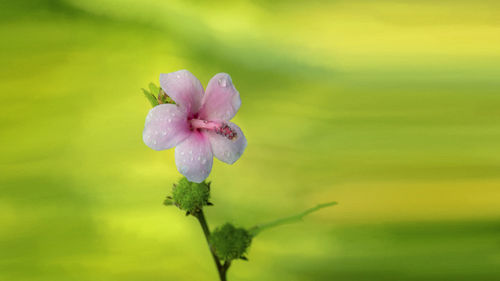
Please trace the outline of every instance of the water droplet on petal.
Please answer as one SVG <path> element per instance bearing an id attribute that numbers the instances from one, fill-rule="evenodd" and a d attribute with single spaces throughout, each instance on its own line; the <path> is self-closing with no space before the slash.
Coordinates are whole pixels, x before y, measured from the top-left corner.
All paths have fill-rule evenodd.
<path id="1" fill-rule="evenodd" d="M 190 157 L 192 158 L 189 160 L 193 161 L 194 159 L 194 157 Z"/>
<path id="2" fill-rule="evenodd" d="M 184 155 L 185 154 L 182 150 L 182 152 L 180 152 L 180 155 Z"/>
<path id="3" fill-rule="evenodd" d="M 172 120 L 170 117 L 168 120 L 169 124 Z"/>
<path id="4" fill-rule="evenodd" d="M 222 78 L 218 80 L 218 82 L 219 86 L 224 87 L 228 86 L 227 85 L 227 80 L 224 78 Z"/>
<path id="5" fill-rule="evenodd" d="M 165 131 L 163 131 L 162 134 L 164 136 L 166 136 L 167 132 Z"/>

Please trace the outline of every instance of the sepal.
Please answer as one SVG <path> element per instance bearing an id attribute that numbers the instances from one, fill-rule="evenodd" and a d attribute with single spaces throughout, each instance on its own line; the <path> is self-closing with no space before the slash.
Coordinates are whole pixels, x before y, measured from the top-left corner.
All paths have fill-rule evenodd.
<path id="1" fill-rule="evenodd" d="M 247 259 L 244 255 L 247 251 L 252 241 L 252 237 L 249 232 L 245 229 L 236 227 L 229 223 L 227 223 L 219 227 L 214 230 L 210 238 L 210 244 L 213 248 L 217 256 L 222 260 L 229 262 L 235 259 Z"/>
<path id="2" fill-rule="evenodd" d="M 197 183 L 191 182 L 184 178 L 180 179 L 178 183 L 173 185 L 172 192 L 172 197 L 168 196 L 163 205 L 173 205 L 177 206 L 180 210 L 186 211 L 186 215 L 194 214 L 201 210 L 205 206 L 210 205 L 209 201 L 210 195 L 209 185 L 205 182 Z"/>
<path id="3" fill-rule="evenodd" d="M 175 104 L 175 103 L 161 88 L 157 86 L 153 83 L 148 84 L 149 91 L 143 88 L 142 90 L 144 95 L 148 100 L 152 106 L 153 107 L 154 107 L 160 104 Z"/>

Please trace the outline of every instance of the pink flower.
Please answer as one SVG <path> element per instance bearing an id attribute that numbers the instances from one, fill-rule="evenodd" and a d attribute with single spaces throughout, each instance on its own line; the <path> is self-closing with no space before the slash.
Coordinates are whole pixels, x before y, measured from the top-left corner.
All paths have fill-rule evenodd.
<path id="1" fill-rule="evenodd" d="M 224 73 L 217 74 L 209 81 L 205 94 L 203 87 L 198 79 L 187 70 L 181 70 L 176 72 L 160 75 L 160 84 L 163 90 L 174 100 L 176 104 L 161 104 L 151 109 L 146 118 L 143 136 L 144 143 L 151 148 L 157 150 L 165 150 L 176 146 L 175 153 L 176 165 L 180 173 L 184 175 L 190 181 L 199 183 L 208 177 L 212 168 L 213 156 L 226 163 L 232 164 L 240 157 L 246 148 L 247 142 L 240 128 L 230 121 L 235 115 L 241 104 L 239 93 L 235 88 L 229 75 Z"/>

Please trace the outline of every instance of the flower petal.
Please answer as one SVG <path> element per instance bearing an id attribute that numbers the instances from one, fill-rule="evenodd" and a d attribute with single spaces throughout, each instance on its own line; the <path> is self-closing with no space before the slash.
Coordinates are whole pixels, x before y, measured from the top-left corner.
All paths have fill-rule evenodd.
<path id="1" fill-rule="evenodd" d="M 175 152 L 175 159 L 178 170 L 182 174 L 190 181 L 199 183 L 206 179 L 211 172 L 213 161 L 213 157 L 210 143 L 205 135 L 199 132 L 193 132 L 186 140 L 176 147 Z"/>
<path id="2" fill-rule="evenodd" d="M 204 91 L 200 81 L 192 74 L 186 70 L 178 71 L 166 74 L 160 74 L 160 84 L 162 88 L 166 93 L 169 96 L 180 106 L 186 108 L 188 113 L 196 113 L 200 108 Z"/>
<path id="3" fill-rule="evenodd" d="M 243 153 L 247 145 L 247 141 L 244 135 L 241 130 L 236 124 L 227 121 L 227 125 L 236 132 L 236 137 L 229 139 L 225 137 L 214 132 L 207 132 L 206 134 L 211 144 L 213 155 L 225 163 L 232 164 L 237 160 L 238 160 Z"/>
<path id="4" fill-rule="evenodd" d="M 239 109 L 241 104 L 241 101 L 239 93 L 234 86 L 230 76 L 225 73 L 218 73 L 208 83 L 205 95 L 203 97 L 202 107 L 199 112 L 200 118 L 206 120 L 231 120 L 235 115 Z"/>
<path id="5" fill-rule="evenodd" d="M 187 121 L 187 112 L 182 108 L 173 104 L 163 104 L 156 106 L 150 110 L 146 118 L 145 127 L 143 133 L 143 140 L 146 145 L 155 150 L 165 150 L 173 147 L 187 138 L 190 134 L 189 125 Z"/>

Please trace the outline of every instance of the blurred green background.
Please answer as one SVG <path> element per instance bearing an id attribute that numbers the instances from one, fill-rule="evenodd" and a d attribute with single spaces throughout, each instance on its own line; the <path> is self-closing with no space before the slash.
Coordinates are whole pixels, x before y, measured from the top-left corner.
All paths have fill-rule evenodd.
<path id="1" fill-rule="evenodd" d="M 340 204 L 309 216 L 304 221 L 263 232 L 252 244 L 248 262 L 235 262 L 229 272 L 229 280 L 345 281 L 412 280 L 500 280 L 500 1 L 301 1 L 89 0 L 33 1 L 5 1 L 0 4 L 0 280 L 61 281 L 218 280 L 215 269 L 197 221 L 160 204 L 180 175 L 175 168 L 173 150 L 155 152 L 142 143 L 143 124 L 150 106 L 139 89 L 157 81 L 159 74 L 187 68 L 205 84 L 217 72 L 228 72 L 241 95 L 242 107 L 234 120 L 248 137 L 248 147 L 242 158 L 232 166 L 216 161 L 212 173 L 214 206 L 206 211 L 211 228 L 227 221 L 246 227 L 300 211 L 320 203 L 335 200 Z"/>

